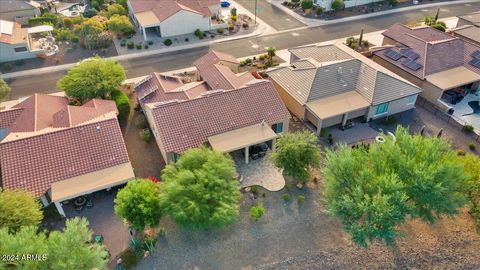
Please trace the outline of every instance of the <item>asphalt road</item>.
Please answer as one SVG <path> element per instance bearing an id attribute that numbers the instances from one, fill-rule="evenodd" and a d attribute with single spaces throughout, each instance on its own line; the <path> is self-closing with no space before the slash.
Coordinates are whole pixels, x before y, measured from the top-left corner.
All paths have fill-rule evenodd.
<path id="1" fill-rule="evenodd" d="M 302 27 L 306 25 L 299 21 L 276 6 L 269 3 L 265 0 L 236 0 L 237 3 L 241 5 L 253 14 L 254 14 L 255 10 L 255 2 L 257 2 L 257 17 L 262 19 L 266 23 L 272 27 L 279 31 L 284 30 L 292 29 Z"/>
<path id="2" fill-rule="evenodd" d="M 190 67 L 194 61 L 211 49 L 226 52 L 238 57 L 242 57 L 257 54 L 264 52 L 266 47 L 273 46 L 279 50 L 302 45 L 346 37 L 359 33 L 362 28 L 367 32 L 373 32 L 388 28 L 395 23 L 410 23 L 416 21 L 425 16 L 434 14 L 437 8 L 429 8 L 403 12 L 348 22 L 328 25 L 300 30 L 238 40 L 218 43 L 204 47 L 153 56 L 144 57 L 126 61 L 120 61 L 127 71 L 127 78 L 141 76 L 156 71 L 166 71 Z M 12 89 L 9 99 L 14 99 L 37 92 L 53 92 L 58 91 L 55 87 L 57 80 L 67 73 L 63 71 L 39 75 L 15 78 L 7 81 Z M 471 4 L 461 4 L 442 7 L 440 13 L 441 17 L 451 17 L 480 9 L 480 2 Z"/>

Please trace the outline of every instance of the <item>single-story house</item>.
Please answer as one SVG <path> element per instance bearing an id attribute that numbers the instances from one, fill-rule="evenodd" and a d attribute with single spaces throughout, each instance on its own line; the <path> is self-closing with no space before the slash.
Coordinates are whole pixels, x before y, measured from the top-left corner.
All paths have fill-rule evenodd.
<path id="1" fill-rule="evenodd" d="M 182 153 L 190 148 L 195 148 L 205 144 L 210 145 L 213 149 L 227 153 L 244 150 L 245 162 L 249 163 L 249 146 L 265 142 L 272 148 L 278 135 L 288 131 L 288 126 L 290 115 L 270 81 L 257 79 L 250 73 L 235 73 L 231 70 L 237 68 L 234 57 L 215 52 L 211 52 L 195 63 L 203 80 L 184 84 L 181 79 L 174 76 L 155 73 L 139 78 L 133 85 L 140 103 L 144 111 L 162 155 L 167 163 L 177 160 Z"/>
<path id="2" fill-rule="evenodd" d="M 205 31 L 221 28 L 226 28 L 225 24 L 218 24 L 214 19 L 220 15 L 220 0 L 159 0 L 155 1 L 141 0 L 128 0 L 129 14 L 133 22 L 139 29 L 145 40 L 148 40 L 148 34 L 150 33 L 157 36 L 168 37 L 192 33 L 197 29 Z"/>
<path id="3" fill-rule="evenodd" d="M 2 20 L 13 21 L 22 24 L 27 24 L 29 19 L 33 17 L 40 16 L 41 14 L 41 4 L 35 1 L 21 0 L 0 0 L 0 19 Z"/>
<path id="4" fill-rule="evenodd" d="M 52 26 L 45 25 L 28 28 L 23 28 L 19 23 L 10 21 L 0 20 L 0 62 L 14 61 L 23 59 L 34 58 L 41 54 L 52 55 L 58 51 L 58 47 L 55 43 L 55 41 L 51 33 L 54 30 Z"/>
<path id="5" fill-rule="evenodd" d="M 422 92 L 419 88 L 349 48 L 340 42 L 327 45 L 311 45 L 290 49 L 292 62 L 287 66 L 274 69 L 267 72 L 270 79 L 274 84 L 283 101 L 292 114 L 315 127 L 319 136 L 322 127 L 327 127 L 339 124 L 345 126 L 350 119 L 361 118 L 368 121 L 405 111 L 413 108 L 418 94 Z"/>
<path id="6" fill-rule="evenodd" d="M 423 89 L 421 96 L 446 111 L 451 111 L 450 104 L 454 104 L 457 96 L 480 90 L 480 46 L 429 27 L 411 28 L 400 24 L 396 24 L 383 32 L 383 47 L 373 52 L 373 60 L 378 63 Z"/>
<path id="7" fill-rule="evenodd" d="M 454 35 L 452 36 L 458 37 L 468 42 L 473 43 L 478 46 L 480 46 L 480 26 L 468 25 L 463 25 L 465 26 L 460 26 L 453 29 L 449 32 Z"/>
<path id="8" fill-rule="evenodd" d="M 44 206 L 54 203 L 61 215 L 65 216 L 62 206 L 62 202 L 76 197 L 122 184 L 135 178 L 117 118 L 118 113 L 114 102 L 105 100 L 93 99 L 80 106 L 70 106 L 66 97 L 59 95 L 35 94 L 14 104 L 10 101 L 8 106 L 0 111 L 0 169 L 1 173 L 0 184 L 3 189 L 21 189 L 31 192 L 40 199 Z"/>

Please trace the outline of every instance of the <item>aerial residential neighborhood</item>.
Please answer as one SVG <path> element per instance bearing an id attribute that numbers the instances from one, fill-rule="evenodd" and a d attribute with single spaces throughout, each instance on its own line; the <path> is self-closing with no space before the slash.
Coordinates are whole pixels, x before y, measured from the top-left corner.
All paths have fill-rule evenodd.
<path id="1" fill-rule="evenodd" d="M 2 269 L 150 269 L 480 269 L 480 2 L 476 0 L 374 0 L 24 0 L 0 0 L 0 252 Z"/>

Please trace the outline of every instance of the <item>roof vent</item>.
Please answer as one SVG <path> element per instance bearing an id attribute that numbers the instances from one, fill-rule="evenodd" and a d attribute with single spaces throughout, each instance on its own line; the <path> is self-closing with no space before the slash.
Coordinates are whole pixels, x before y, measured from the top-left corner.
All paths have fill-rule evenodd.
<path id="1" fill-rule="evenodd" d="M 97 131 L 100 131 L 101 129 L 100 125 L 99 127 L 98 125 L 96 128 Z"/>

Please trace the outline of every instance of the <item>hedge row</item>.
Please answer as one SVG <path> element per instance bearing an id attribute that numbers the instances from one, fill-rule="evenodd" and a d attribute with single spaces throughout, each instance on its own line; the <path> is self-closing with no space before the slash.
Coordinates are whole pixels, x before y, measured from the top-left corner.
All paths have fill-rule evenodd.
<path id="1" fill-rule="evenodd" d="M 119 112 L 119 119 L 123 120 L 127 119 L 130 113 L 130 105 L 128 96 L 123 92 L 119 90 L 113 90 L 111 94 L 111 98 L 115 101 L 117 108 Z"/>

